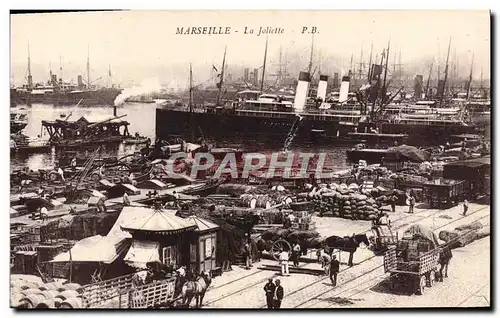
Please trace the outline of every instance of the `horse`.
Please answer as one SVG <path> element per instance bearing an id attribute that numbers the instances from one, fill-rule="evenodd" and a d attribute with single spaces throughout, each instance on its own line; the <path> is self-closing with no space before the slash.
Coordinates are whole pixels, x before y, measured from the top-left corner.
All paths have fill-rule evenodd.
<path id="1" fill-rule="evenodd" d="M 367 247 L 370 243 L 366 234 L 353 234 L 351 237 L 347 236 L 346 237 L 332 236 L 326 238 L 325 243 L 326 247 L 335 250 L 343 251 L 349 253 L 349 257 L 348 266 L 353 267 L 353 255 L 356 251 L 360 244 L 364 243 Z"/>
<path id="2" fill-rule="evenodd" d="M 450 261 L 453 256 L 451 249 L 448 245 L 445 245 L 444 248 L 443 246 L 439 255 L 438 263 L 440 264 L 439 275 L 439 281 L 443 282 L 443 269 L 444 271 L 444 278 L 448 277 L 447 271 L 448 273 L 448 266 Z"/>
<path id="3" fill-rule="evenodd" d="M 191 302 L 193 298 L 196 298 L 196 308 L 200 308 L 202 305 L 203 299 L 206 292 L 212 281 L 211 272 L 209 271 L 207 272 L 203 271 L 195 281 L 189 281 L 185 283 L 182 287 L 182 292 L 183 305 L 189 307 Z"/>

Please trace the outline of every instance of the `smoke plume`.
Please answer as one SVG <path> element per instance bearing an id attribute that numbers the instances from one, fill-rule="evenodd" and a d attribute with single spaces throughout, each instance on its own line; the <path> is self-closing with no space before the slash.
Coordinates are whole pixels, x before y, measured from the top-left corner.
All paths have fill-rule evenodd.
<path id="1" fill-rule="evenodd" d="M 130 88 L 125 88 L 121 94 L 117 96 L 114 102 L 114 106 L 121 106 L 125 102 L 127 98 L 134 96 L 138 96 L 152 93 L 159 92 L 162 88 L 158 78 L 154 77 L 155 78 L 144 79 L 138 86 L 134 86 Z"/>

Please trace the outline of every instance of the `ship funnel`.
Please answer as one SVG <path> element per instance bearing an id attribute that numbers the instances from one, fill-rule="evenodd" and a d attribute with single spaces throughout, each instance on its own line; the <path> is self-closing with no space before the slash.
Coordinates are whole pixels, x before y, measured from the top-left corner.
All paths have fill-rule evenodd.
<path id="1" fill-rule="evenodd" d="M 300 72 L 296 90 L 294 102 L 294 107 L 296 112 L 302 112 L 306 103 L 306 102 L 310 80 L 310 74 L 306 72 Z"/>
<path id="2" fill-rule="evenodd" d="M 342 102 L 340 103 L 347 101 L 348 97 L 350 81 L 350 77 L 348 76 L 343 76 L 342 78 L 342 82 L 340 88 L 339 102 Z"/>
<path id="3" fill-rule="evenodd" d="M 323 102 L 324 100 L 325 102 L 326 94 L 327 90 L 328 76 L 322 75 L 320 75 L 317 92 L 317 98 L 321 98 Z"/>

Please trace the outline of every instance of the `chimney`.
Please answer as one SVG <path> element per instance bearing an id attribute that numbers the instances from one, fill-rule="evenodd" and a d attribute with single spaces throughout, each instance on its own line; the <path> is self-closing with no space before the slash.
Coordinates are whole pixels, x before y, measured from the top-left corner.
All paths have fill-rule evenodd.
<path id="1" fill-rule="evenodd" d="M 349 76 L 343 76 L 342 78 L 342 82 L 340 87 L 340 91 L 339 102 L 343 102 L 347 101 L 348 97 L 349 90 L 350 78 Z"/>
<path id="2" fill-rule="evenodd" d="M 328 80 L 328 76 L 324 75 L 320 75 L 317 92 L 317 98 L 321 98 L 323 102 L 324 101 L 325 101 L 327 89 Z"/>
<path id="3" fill-rule="evenodd" d="M 294 102 L 294 107 L 296 112 L 302 112 L 306 103 L 307 96 L 308 94 L 308 90 L 309 84 L 311 80 L 310 78 L 310 74 L 306 72 L 300 72 L 296 89 L 295 97 Z"/>
<path id="4" fill-rule="evenodd" d="M 334 73 L 333 84 L 333 88 L 336 89 L 339 87 L 339 73 Z"/>
<path id="5" fill-rule="evenodd" d="M 247 82 L 248 82 L 249 78 L 249 68 L 244 68 L 244 81 Z"/>
<path id="6" fill-rule="evenodd" d="M 253 74 L 253 84 L 256 86 L 258 86 L 258 69 L 254 69 Z"/>
<path id="7" fill-rule="evenodd" d="M 82 75 L 78 75 L 77 80 L 78 87 L 79 89 L 83 89 L 83 80 Z"/>

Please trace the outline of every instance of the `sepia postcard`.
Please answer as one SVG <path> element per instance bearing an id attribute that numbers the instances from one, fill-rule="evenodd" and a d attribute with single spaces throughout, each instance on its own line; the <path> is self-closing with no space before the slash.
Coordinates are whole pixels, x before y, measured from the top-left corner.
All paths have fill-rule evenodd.
<path id="1" fill-rule="evenodd" d="M 229 309 L 448 308 L 491 308 L 490 190 L 491 186 L 491 14 L 488 10 L 326 11 L 231 11 L 134 10 L 43 13 L 10 12 L 10 307 L 20 309 L 89 309 L 102 308 L 125 309 Z"/>

